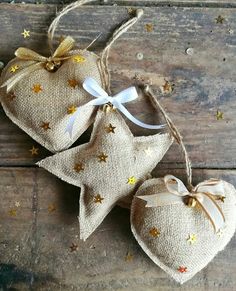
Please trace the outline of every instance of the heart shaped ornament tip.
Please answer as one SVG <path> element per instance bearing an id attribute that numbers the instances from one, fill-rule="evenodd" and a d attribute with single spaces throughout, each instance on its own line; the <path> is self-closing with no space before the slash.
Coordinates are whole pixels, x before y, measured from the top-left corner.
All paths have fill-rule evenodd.
<path id="1" fill-rule="evenodd" d="M 82 84 L 86 77 L 91 76 L 102 86 L 104 83 L 102 80 L 102 74 L 100 66 L 100 57 L 93 53 L 86 50 L 77 50 L 71 51 L 63 58 L 58 62 L 56 58 L 52 61 L 30 50 L 21 47 L 18 52 L 21 56 L 10 61 L 2 72 L 0 82 L 3 86 L 0 91 L 1 102 L 4 110 L 8 117 L 17 125 L 40 144 L 52 152 L 59 152 L 71 146 L 90 125 L 93 122 L 97 108 L 93 106 L 82 107 L 80 111 L 80 115 L 76 120 L 72 138 L 65 130 L 70 117 L 79 107 L 90 101 L 93 98 L 83 89 Z"/>
<path id="2" fill-rule="evenodd" d="M 165 178 L 158 178 L 145 181 L 138 190 L 134 197 L 131 207 L 131 229 L 135 238 L 143 250 L 152 260 L 155 264 L 161 268 L 175 280 L 181 284 L 192 278 L 195 274 L 203 269 L 216 256 L 218 252 L 224 249 L 234 234 L 236 226 L 236 191 L 233 185 L 221 180 L 212 179 L 202 182 L 195 187 L 197 193 L 184 193 L 186 188 L 181 184 L 178 189 L 179 193 L 170 192 L 171 188 L 165 182 Z M 213 189 L 211 192 L 205 190 Z"/>

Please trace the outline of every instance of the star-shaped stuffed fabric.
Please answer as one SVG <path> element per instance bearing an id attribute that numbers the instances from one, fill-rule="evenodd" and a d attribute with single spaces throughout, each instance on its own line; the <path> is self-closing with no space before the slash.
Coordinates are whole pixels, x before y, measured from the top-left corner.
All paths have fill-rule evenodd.
<path id="1" fill-rule="evenodd" d="M 84 144 L 47 158 L 37 164 L 67 182 L 76 186 L 81 187 L 79 220 L 80 224 L 80 238 L 86 240 L 91 233 L 98 227 L 106 216 L 119 200 L 130 195 L 134 195 L 137 189 L 155 167 L 162 158 L 172 143 L 172 137 L 168 133 L 149 136 L 134 137 L 122 117 L 118 112 L 112 109 L 108 111 L 99 110 L 96 117 L 90 141 Z"/>

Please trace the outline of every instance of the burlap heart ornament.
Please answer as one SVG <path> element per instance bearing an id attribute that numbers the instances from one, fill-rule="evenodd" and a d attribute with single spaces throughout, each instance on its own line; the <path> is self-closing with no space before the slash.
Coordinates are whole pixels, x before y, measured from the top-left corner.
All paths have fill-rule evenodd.
<path id="1" fill-rule="evenodd" d="M 236 191 L 233 185 L 221 180 L 211 179 L 203 182 L 194 187 L 191 184 L 191 167 L 186 150 L 178 131 L 166 114 L 166 122 L 170 124 L 174 135 L 180 143 L 185 154 L 187 170 L 188 190 L 181 181 L 172 175 L 168 175 L 163 178 L 151 179 L 144 182 L 135 195 L 131 207 L 131 229 L 137 241 L 147 255 L 160 267 L 178 282 L 183 283 L 190 279 L 213 259 L 219 251 L 223 250 L 234 234 L 236 227 Z"/>
<path id="2" fill-rule="evenodd" d="M 71 114 L 73 114 L 77 107 L 81 106 L 91 100 L 90 95 L 81 86 L 85 78 L 89 76 L 94 78 L 104 89 L 109 90 L 109 83 L 108 56 L 109 50 L 113 42 L 125 31 L 136 22 L 138 18 L 142 15 L 142 11 L 138 10 L 137 14 L 116 30 L 100 56 L 86 49 L 82 50 L 72 50 L 74 43 L 72 37 L 67 37 L 59 46 L 50 57 L 44 57 L 33 51 L 26 48 L 19 48 L 16 52 L 16 57 L 8 63 L 1 75 L 0 83 L 2 87 L 0 93 L 2 106 L 8 117 L 35 140 L 52 152 L 57 152 L 66 149 L 72 145 L 89 126 L 93 122 L 97 108 L 95 107 L 85 107 L 80 109 L 80 118 L 76 120 L 74 129 L 73 138 L 69 138 L 69 136 L 65 129 Z M 61 11 L 52 23 L 48 31 L 48 38 L 51 51 L 53 51 L 52 44 L 55 30 L 61 17 L 73 9 L 85 3 L 93 1 L 94 0 L 81 0 L 69 5 Z"/>

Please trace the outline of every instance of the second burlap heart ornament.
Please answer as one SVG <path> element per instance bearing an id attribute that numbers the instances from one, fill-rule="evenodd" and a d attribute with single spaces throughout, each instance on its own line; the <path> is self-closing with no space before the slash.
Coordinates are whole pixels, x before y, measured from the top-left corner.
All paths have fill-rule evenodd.
<path id="1" fill-rule="evenodd" d="M 27 48 L 20 48 L 15 51 L 16 58 L 10 61 L 4 69 L 1 75 L 0 84 L 2 87 L 0 92 L 2 105 L 8 117 L 22 129 L 39 143 L 52 152 L 57 152 L 66 149 L 72 145 L 89 126 L 93 122 L 97 108 L 92 106 L 88 107 L 82 107 L 80 111 L 80 116 L 76 122 L 72 139 L 65 131 L 66 125 L 71 115 L 75 112 L 77 107 L 81 106 L 91 100 L 90 95 L 82 89 L 82 84 L 86 77 L 93 77 L 104 89 L 109 90 L 110 79 L 107 61 L 110 47 L 118 37 L 137 21 L 142 14 L 142 10 L 137 10 L 137 13 L 114 32 L 100 56 L 86 49 L 82 50 L 72 50 L 75 41 L 70 37 L 65 38 L 54 52 L 52 47 L 54 32 L 62 16 L 85 3 L 93 1 L 94 0 L 81 0 L 69 5 L 60 12 L 49 27 L 48 34 L 49 46 L 53 54 L 49 57 L 45 57 Z"/>
<path id="2" fill-rule="evenodd" d="M 165 114 L 166 120 L 172 129 L 173 134 L 184 151 L 186 162 L 188 189 L 184 185 L 181 180 L 169 174 L 163 178 L 151 179 L 144 182 L 135 195 L 131 207 L 131 228 L 135 238 L 146 254 L 160 267 L 178 282 L 183 283 L 190 279 L 213 259 L 219 251 L 223 250 L 234 234 L 236 227 L 236 191 L 233 185 L 221 180 L 215 179 L 210 179 L 201 183 L 194 187 L 191 183 L 192 178 L 191 167 L 186 150 L 181 137 L 178 131 L 167 115 Z M 152 94 L 150 90 L 148 93 Z"/>

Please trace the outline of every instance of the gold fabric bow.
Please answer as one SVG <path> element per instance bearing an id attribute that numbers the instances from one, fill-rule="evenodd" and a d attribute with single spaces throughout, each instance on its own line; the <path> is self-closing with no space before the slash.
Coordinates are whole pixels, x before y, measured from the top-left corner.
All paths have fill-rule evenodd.
<path id="1" fill-rule="evenodd" d="M 51 57 L 45 57 L 37 53 L 30 49 L 21 47 L 15 51 L 15 56 L 21 60 L 34 61 L 33 63 L 21 70 L 20 70 L 2 84 L 1 87 L 7 86 L 7 92 L 9 92 L 17 82 L 27 75 L 42 67 L 43 64 L 48 71 L 53 71 L 61 65 L 61 61 L 71 58 L 73 56 L 66 56 L 69 51 L 73 48 L 75 42 L 72 37 L 68 36 L 60 43 L 58 47 L 55 51 Z"/>
<path id="2" fill-rule="evenodd" d="M 147 202 L 146 207 L 156 207 L 175 204 L 182 203 L 187 200 L 189 206 L 193 207 L 198 203 L 202 209 L 210 220 L 216 232 L 223 227 L 225 222 L 225 218 L 223 213 L 221 209 L 215 200 L 220 197 L 224 197 L 224 190 L 222 181 L 215 179 L 211 179 L 198 184 L 190 193 L 181 180 L 172 175 L 165 175 L 164 180 L 168 192 L 163 192 L 156 194 L 151 195 L 139 196 L 137 197 Z"/>

